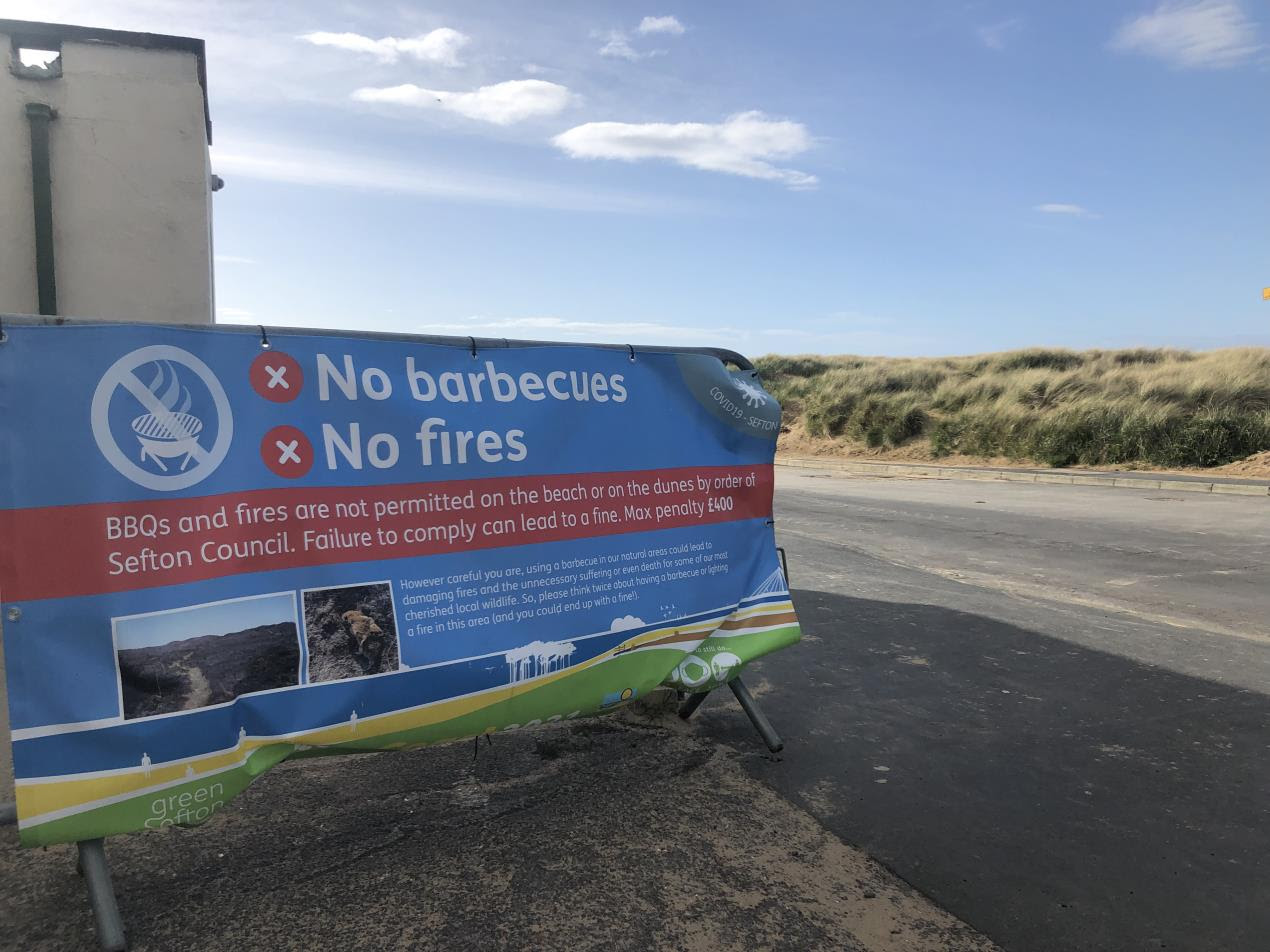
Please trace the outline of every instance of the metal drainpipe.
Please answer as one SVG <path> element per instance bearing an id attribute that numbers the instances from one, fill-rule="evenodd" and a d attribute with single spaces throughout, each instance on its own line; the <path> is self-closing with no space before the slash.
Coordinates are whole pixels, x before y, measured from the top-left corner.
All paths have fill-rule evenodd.
<path id="1" fill-rule="evenodd" d="M 49 135 L 49 124 L 57 115 L 49 105 L 41 103 L 27 103 L 25 108 L 30 127 L 36 263 L 39 314 L 56 316 L 57 308 L 52 210 L 52 192 Z"/>

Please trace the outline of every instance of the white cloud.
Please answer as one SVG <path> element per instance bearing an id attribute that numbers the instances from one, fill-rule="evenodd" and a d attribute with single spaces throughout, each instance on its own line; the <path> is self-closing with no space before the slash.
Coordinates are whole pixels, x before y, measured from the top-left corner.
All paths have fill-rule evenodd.
<path id="1" fill-rule="evenodd" d="M 382 62 L 388 64 L 395 63 L 404 55 L 419 61 L 453 67 L 462 66 L 458 56 L 460 50 L 470 42 L 470 37 L 454 29 L 443 27 L 411 38 L 386 37 L 375 39 L 356 33 L 315 32 L 302 35 L 301 39 L 313 44 L 373 55 Z"/>
<path id="2" fill-rule="evenodd" d="M 818 182 L 815 176 L 800 171 L 774 166 L 769 160 L 786 158 L 807 151 L 812 145 L 812 138 L 802 123 L 769 118 L 759 111 L 735 114 L 722 123 L 651 123 L 593 122 L 577 126 L 554 137 L 551 142 L 572 157 L 625 160 L 666 159 L 688 167 L 781 182 L 793 189 L 814 188 Z"/>
<path id="3" fill-rule="evenodd" d="M 903 329 L 912 322 L 878 319 L 879 326 L 857 326 L 855 321 L 842 321 L 838 315 L 816 318 L 793 318 L 785 326 L 766 328 L 731 325 L 699 326 L 665 320 L 579 320 L 557 317 L 472 317 L 439 319 L 420 324 L 408 311 L 388 309 L 376 316 L 378 329 L 397 333 L 575 343 L 603 343 L 634 346 L 709 347 L 733 349 L 751 357 L 767 353 L 800 354 L 871 354 L 914 355 L 930 353 L 935 340 L 918 332 Z M 270 327 L 347 327 L 346 315 L 306 310 L 293 314 L 271 310 L 265 323 Z M 248 312 L 226 308 L 234 313 L 219 315 L 225 323 L 261 323 Z M 889 330 L 881 324 L 893 324 L 896 328 Z"/>
<path id="4" fill-rule="evenodd" d="M 642 51 L 635 49 L 631 44 L 628 35 L 623 30 L 610 30 L 591 34 L 595 37 L 605 41 L 598 51 L 601 56 L 624 59 L 630 62 L 636 62 L 642 59 L 665 55 L 666 51 L 657 49 Z M 685 31 L 683 25 L 673 16 L 644 17 L 636 31 L 642 36 L 655 34 L 680 35 Z"/>
<path id="5" fill-rule="evenodd" d="M 638 52 L 631 46 L 627 37 L 623 32 L 615 30 L 601 35 L 606 41 L 598 51 L 601 56 L 624 59 L 633 62 L 656 54 Z"/>
<path id="6" fill-rule="evenodd" d="M 1034 210 L 1042 213 L 1080 217 L 1096 217 L 1093 213 L 1080 205 L 1068 203 L 1044 203 L 1034 206 Z"/>
<path id="7" fill-rule="evenodd" d="M 253 317 L 253 312 L 241 308 L 231 307 L 217 307 L 217 316 L 230 322 L 241 321 Z"/>
<path id="8" fill-rule="evenodd" d="M 666 16 L 645 16 L 639 25 L 638 32 L 645 35 L 657 33 L 675 35 L 682 35 L 686 30 L 674 15 Z"/>
<path id="9" fill-rule="evenodd" d="M 976 32 L 983 45 L 989 49 L 998 50 L 1004 49 L 1011 38 L 1021 27 L 1022 22 L 1018 17 L 979 27 Z"/>
<path id="10" fill-rule="evenodd" d="M 900 321 L 845 312 L 846 319 L 841 315 L 832 315 L 827 318 L 806 318 L 792 321 L 786 326 L 758 329 L 752 342 L 730 345 L 742 349 L 751 357 L 767 353 L 796 354 L 840 354 L 910 356 L 929 353 L 935 339 L 915 329 L 912 321 Z"/>
<path id="11" fill-rule="evenodd" d="M 213 166 L 221 175 L 315 187 L 355 189 L 393 193 L 440 200 L 581 211 L 653 214 L 681 207 L 654 196 L 559 185 L 554 183 L 480 174 L 390 159 L 374 154 L 338 152 L 257 141 L 234 141 L 221 135 L 212 150 Z"/>
<path id="12" fill-rule="evenodd" d="M 610 631 L 617 632 L 634 629 L 642 627 L 646 624 L 643 619 L 629 614 L 614 619 L 611 623 Z"/>
<path id="13" fill-rule="evenodd" d="M 253 259 L 246 257 L 231 255 L 215 254 L 214 259 L 215 263 L 222 264 L 253 265 L 257 262 Z"/>
<path id="14" fill-rule="evenodd" d="M 120 30 L 198 37 L 205 40 L 214 119 L 224 119 L 225 104 L 238 101 L 312 101 L 324 99 L 333 74 L 344 90 L 351 87 L 332 67 L 331 58 L 311 55 L 313 51 L 294 38 L 304 19 L 314 15 L 311 8 L 297 10 L 284 4 L 249 3 L 244 0 L 222 0 L 216 3 L 187 3 L 176 0 L 5 0 L 1 15 L 8 18 L 63 23 Z M 357 58 L 349 58 L 352 64 L 364 68 Z"/>
<path id="15" fill-rule="evenodd" d="M 916 332 L 888 331 L 882 328 L 841 326 L 841 322 L 830 318 L 793 318 L 782 327 L 698 326 L 662 321 L 627 321 L 573 320 L 556 317 L 469 317 L 420 323 L 401 311 L 383 311 L 377 329 L 399 333 L 520 340 L 646 345 L 682 347 L 718 347 L 736 350 L 751 357 L 767 353 L 800 354 L 869 354 L 914 355 L 931 353 L 936 339 Z M 347 318 L 338 313 L 304 311 L 294 314 L 271 311 L 267 323 L 269 327 L 345 327 Z M 896 326 L 911 326 L 906 320 Z M 241 323 L 260 323 L 244 319 Z"/>
<path id="16" fill-rule="evenodd" d="M 557 317 L 528 317 L 506 318 L 471 317 L 459 321 L 420 324 L 415 332 L 444 335 L 488 337 L 535 340 L 559 340 L 572 342 L 645 343 L 690 346 L 734 346 L 740 330 L 729 327 L 696 327 L 647 321 L 600 321 L 570 320 Z"/>
<path id="17" fill-rule="evenodd" d="M 352 97 L 361 102 L 384 103 L 422 108 L 438 108 L 474 119 L 501 125 L 507 125 L 534 117 L 555 115 L 567 107 L 574 98 L 566 86 L 542 80 L 533 79 L 508 81 L 481 87 L 471 93 L 429 89 L 410 84 L 387 87 L 373 87 L 357 89 Z"/>
<path id="18" fill-rule="evenodd" d="M 1111 48 L 1118 51 L 1138 53 L 1159 58 L 1179 68 L 1224 68 L 1237 65 L 1261 49 L 1255 23 L 1248 19 L 1239 3 L 1234 0 L 1194 0 L 1194 2 L 1164 2 L 1154 10 L 1124 23 L 1112 39 Z"/>
<path id="19" fill-rule="evenodd" d="M 860 354 L 904 356 L 928 354 L 936 341 L 926 333 L 920 320 L 904 315 L 886 315 L 868 310 L 845 309 L 822 315 L 790 315 L 781 326 L 758 328 L 751 334 L 742 334 L 731 346 L 752 357 L 772 352 L 784 354 Z"/>
<path id="20" fill-rule="evenodd" d="M 906 356 L 929 355 L 937 339 L 924 335 L 912 335 L 865 329 L 818 333 L 786 328 L 768 328 L 757 332 L 766 338 L 746 350 L 751 357 L 769 353 L 796 354 Z"/>

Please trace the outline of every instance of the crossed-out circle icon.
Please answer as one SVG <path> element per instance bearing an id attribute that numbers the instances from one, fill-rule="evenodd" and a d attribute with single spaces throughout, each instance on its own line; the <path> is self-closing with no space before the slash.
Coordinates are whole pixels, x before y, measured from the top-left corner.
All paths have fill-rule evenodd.
<path id="1" fill-rule="evenodd" d="M 94 438 L 105 459 L 121 474 L 142 487 L 160 492 L 189 488 L 211 475 L 227 456 L 233 433 L 233 418 L 226 392 L 207 364 L 189 352 L 171 345 L 152 345 L 132 351 L 114 362 L 99 381 L 92 399 L 90 415 Z M 192 381 L 200 381 L 207 396 L 189 388 Z M 213 431 L 210 447 L 205 444 Z"/>

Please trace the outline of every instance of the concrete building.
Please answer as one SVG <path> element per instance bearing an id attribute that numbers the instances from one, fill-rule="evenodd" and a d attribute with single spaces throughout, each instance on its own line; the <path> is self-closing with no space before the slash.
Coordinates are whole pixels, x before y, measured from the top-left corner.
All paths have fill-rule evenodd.
<path id="1" fill-rule="evenodd" d="M 0 313 L 53 313 L 65 316 L 210 324 L 214 318 L 210 195 L 219 181 L 211 174 L 209 154 L 211 135 L 203 41 L 199 39 L 0 19 L 0 55 L 6 59 L 0 81 Z"/>
<path id="2" fill-rule="evenodd" d="M 209 167 L 211 127 L 207 101 L 204 43 L 198 39 L 0 19 L 0 314 L 53 314 L 78 317 L 211 324 L 214 311 L 210 196 L 217 182 Z M 0 822 L 12 805 L 12 776 L 3 658 L 0 651 Z"/>

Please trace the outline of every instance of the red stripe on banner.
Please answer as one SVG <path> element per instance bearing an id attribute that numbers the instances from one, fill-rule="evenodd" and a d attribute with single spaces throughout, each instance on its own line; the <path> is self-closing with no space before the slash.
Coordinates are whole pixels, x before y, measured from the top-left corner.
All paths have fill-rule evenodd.
<path id="1" fill-rule="evenodd" d="M 628 472 L 509 477 L 383 486 L 289 488 L 245 491 L 211 496 L 0 511 L 0 594 L 7 602 L 135 590 L 249 573 L 337 563 L 401 558 L 673 528 L 771 516 L 774 469 L 769 465 L 702 467 Z"/>

